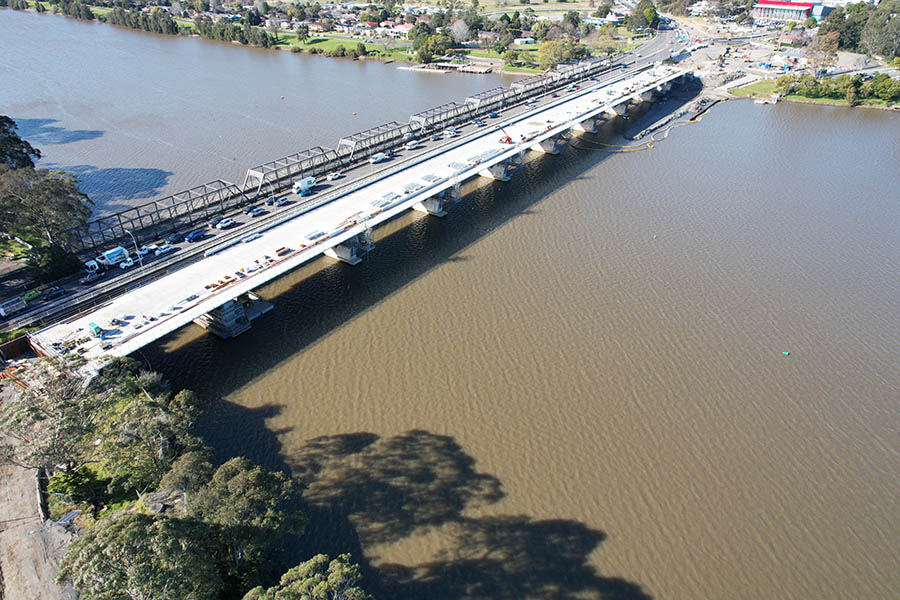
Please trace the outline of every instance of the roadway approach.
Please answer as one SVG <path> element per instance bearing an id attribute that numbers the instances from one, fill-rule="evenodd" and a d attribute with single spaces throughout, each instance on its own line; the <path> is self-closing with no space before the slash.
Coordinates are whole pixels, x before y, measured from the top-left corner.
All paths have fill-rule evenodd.
<path id="1" fill-rule="evenodd" d="M 504 181 L 529 151 L 555 154 L 570 133 L 593 132 L 600 119 L 624 114 L 630 106 L 665 93 L 687 73 L 677 67 L 658 65 L 633 69 L 599 80 L 584 81 L 578 90 L 510 118 L 495 121 L 456 144 L 447 144 L 385 169 L 301 214 L 290 214 L 240 238 L 234 238 L 206 252 L 206 257 L 30 335 L 33 348 L 47 356 L 74 353 L 95 364 L 108 357 L 126 356 L 193 321 L 212 329 L 225 331 L 224 338 L 248 328 L 240 300 L 255 289 L 325 254 L 355 265 L 373 246 L 371 229 L 410 209 L 442 216 L 445 207 L 459 198 L 460 183 L 478 176 Z M 103 329 L 103 337 L 92 336 L 92 324 Z"/>

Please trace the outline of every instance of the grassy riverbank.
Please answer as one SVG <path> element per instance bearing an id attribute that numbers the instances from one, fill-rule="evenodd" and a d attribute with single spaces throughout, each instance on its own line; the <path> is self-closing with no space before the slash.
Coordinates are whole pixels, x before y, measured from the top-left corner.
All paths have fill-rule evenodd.
<path id="1" fill-rule="evenodd" d="M 776 92 L 776 80 L 762 80 L 729 91 L 733 96 L 741 98 L 767 98 Z M 850 107 L 848 101 L 844 99 L 826 98 L 821 97 L 817 98 L 808 97 L 793 93 L 781 97 L 781 100 L 795 102 Z M 887 109 L 891 108 L 884 100 L 873 98 L 859 100 L 858 106 Z"/>

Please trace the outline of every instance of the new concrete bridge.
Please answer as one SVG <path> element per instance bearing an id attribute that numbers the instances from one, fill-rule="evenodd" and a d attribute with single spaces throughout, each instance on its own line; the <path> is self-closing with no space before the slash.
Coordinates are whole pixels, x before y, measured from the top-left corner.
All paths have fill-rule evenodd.
<path id="1" fill-rule="evenodd" d="M 382 169 L 310 201 L 298 202 L 296 208 L 270 218 L 257 228 L 215 238 L 199 259 L 31 335 L 34 348 L 46 354 L 77 353 L 92 362 L 111 356 L 125 356 L 194 321 L 228 338 L 250 327 L 243 303 L 251 291 L 324 254 L 355 265 L 373 247 L 372 228 L 410 209 L 441 216 L 447 206 L 459 199 L 460 184 L 476 176 L 505 181 L 529 151 L 555 154 L 569 135 L 594 131 L 600 120 L 624 114 L 630 107 L 666 93 L 686 72 L 675 67 L 650 65 L 625 71 L 608 72 L 602 77 L 581 81 L 579 89 L 568 88 L 565 94 L 511 117 L 495 119 L 468 137 L 444 141 L 406 159 L 395 157 Z M 292 175 L 275 167 L 254 171 L 260 190 L 264 183 L 282 188 Z M 102 339 L 91 335 L 92 323 L 104 329 Z"/>

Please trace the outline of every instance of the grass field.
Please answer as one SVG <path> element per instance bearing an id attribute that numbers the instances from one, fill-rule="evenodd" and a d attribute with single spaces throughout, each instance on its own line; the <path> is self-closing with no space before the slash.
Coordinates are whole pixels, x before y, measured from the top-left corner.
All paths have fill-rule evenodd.
<path id="1" fill-rule="evenodd" d="M 730 90 L 730 94 L 741 97 L 759 97 L 771 95 L 775 90 L 776 81 L 772 80 L 761 80 L 742 87 Z"/>

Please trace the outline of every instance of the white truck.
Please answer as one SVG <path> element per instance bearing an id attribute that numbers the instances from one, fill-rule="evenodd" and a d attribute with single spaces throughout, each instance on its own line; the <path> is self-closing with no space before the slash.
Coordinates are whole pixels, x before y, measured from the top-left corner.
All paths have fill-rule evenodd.
<path id="1" fill-rule="evenodd" d="M 118 264 L 129 259 L 130 256 L 128 250 L 123 247 L 119 246 L 106 251 L 94 259 L 86 261 L 84 265 L 85 270 L 89 275 L 99 273 L 103 271 L 107 268 Z"/>
<path id="2" fill-rule="evenodd" d="M 292 191 L 299 196 L 304 196 L 312 194 L 312 189 L 316 184 L 317 181 L 315 177 L 305 177 L 293 183 Z"/>

